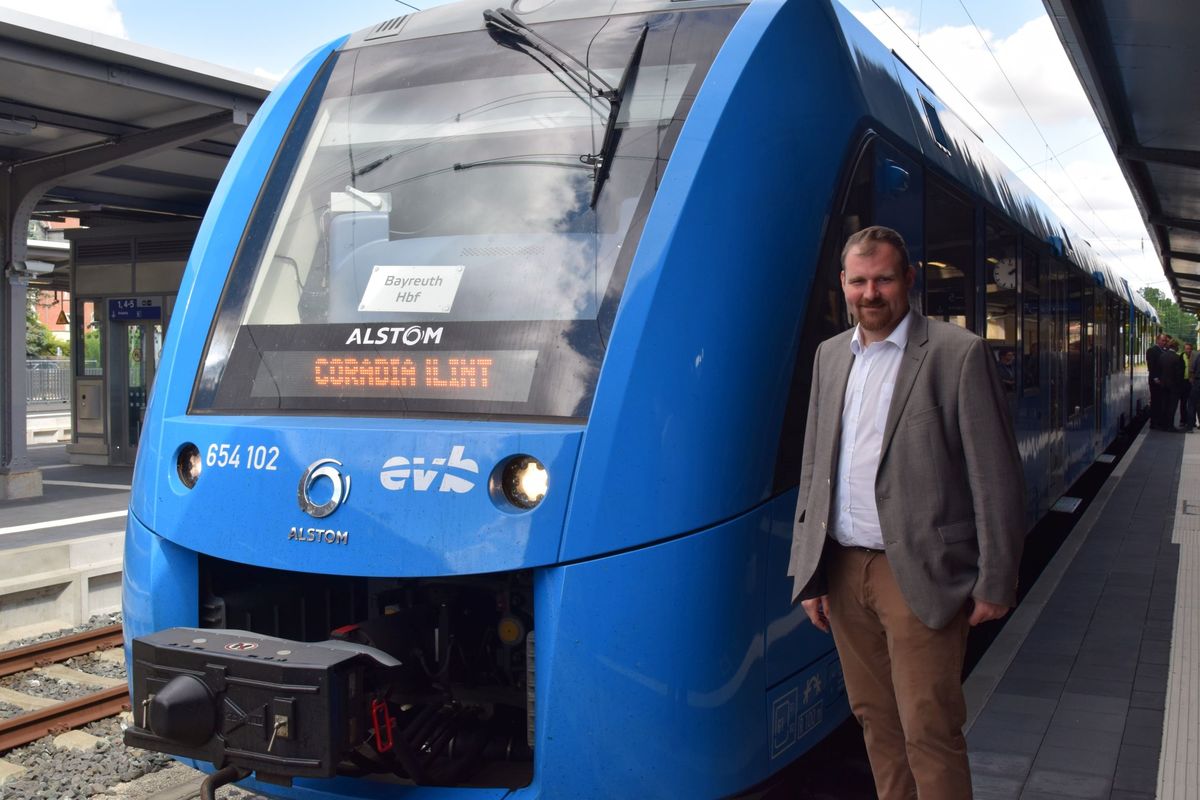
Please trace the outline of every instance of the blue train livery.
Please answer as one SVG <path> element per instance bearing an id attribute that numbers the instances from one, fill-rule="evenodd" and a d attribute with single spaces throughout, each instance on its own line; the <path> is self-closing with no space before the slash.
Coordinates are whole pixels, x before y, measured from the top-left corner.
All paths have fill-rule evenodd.
<path id="1" fill-rule="evenodd" d="M 689 798 L 734 796 L 770 780 L 848 716 L 833 643 L 792 606 L 786 570 L 812 355 L 818 342 L 851 324 L 837 282 L 844 237 L 867 224 L 887 224 L 904 234 L 920 274 L 914 301 L 926 314 L 971 328 L 992 343 L 1027 471 L 1031 526 L 1146 402 L 1140 355 L 1157 322 L 1148 306 L 983 148 L 977 136 L 844 8 L 828 0 L 517 0 L 500 7 L 470 0 L 393 19 L 315 50 L 276 89 L 248 128 L 209 207 L 184 277 L 142 434 L 126 539 L 124 598 L 134 715 L 126 741 L 217 770 L 214 782 L 246 779 L 256 790 L 290 798 Z"/>

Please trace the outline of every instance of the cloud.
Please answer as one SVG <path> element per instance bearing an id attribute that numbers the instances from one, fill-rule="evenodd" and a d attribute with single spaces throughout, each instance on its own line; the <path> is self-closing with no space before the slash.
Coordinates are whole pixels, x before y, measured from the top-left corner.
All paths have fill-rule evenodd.
<path id="1" fill-rule="evenodd" d="M 1043 177 L 1053 193 L 1039 187 L 1039 194 L 1073 233 L 1089 243 L 1098 256 L 1119 269 L 1134 287 L 1162 280 L 1162 268 L 1127 183 L 1115 160 L 1100 151 L 1095 158 L 1064 159 L 1062 164 L 1055 163 L 1040 171 L 1037 180 L 1030 180 L 1027 172 L 1021 176 L 1036 187 Z"/>
<path id="2" fill-rule="evenodd" d="M 284 73 L 277 73 L 269 71 L 261 67 L 255 67 L 252 72 L 255 76 L 276 82 L 277 83 L 284 77 Z"/>
<path id="3" fill-rule="evenodd" d="M 901 9 L 890 8 L 856 13 L 857 17 L 879 38 L 903 57 L 963 119 L 973 126 L 987 125 L 972 112 L 963 95 L 1001 132 L 1014 123 L 1029 125 L 1030 115 L 1047 135 L 1057 126 L 1076 126 L 1080 119 L 1094 119 L 1093 112 L 1048 17 L 1043 16 L 1027 22 L 1006 38 L 997 37 L 988 29 L 977 29 L 971 25 L 945 26 L 918 33 L 915 17 Z"/>
<path id="4" fill-rule="evenodd" d="M 120 38 L 129 38 L 124 23 L 123 17 L 114 0 L 54 0 L 50 2 L 43 0 L 0 0 L 0 8 L 7 8 L 87 30 Z"/>
<path id="5" fill-rule="evenodd" d="M 1049 18 L 1040 15 L 1003 38 L 986 29 L 978 30 L 965 19 L 963 25 L 946 25 L 919 32 L 917 18 L 906 10 L 885 5 L 884 9 L 852 10 L 856 17 L 889 48 L 895 50 L 953 111 L 982 136 L 986 144 L 1038 195 L 1073 233 L 1086 239 L 1099 256 L 1127 274 L 1133 286 L 1161 281 L 1162 272 L 1140 214 L 1091 107 Z"/>

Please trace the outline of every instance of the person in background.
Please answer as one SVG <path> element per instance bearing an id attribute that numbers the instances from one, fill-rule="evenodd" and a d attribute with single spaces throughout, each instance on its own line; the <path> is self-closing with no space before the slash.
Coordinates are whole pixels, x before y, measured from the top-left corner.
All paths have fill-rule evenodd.
<path id="1" fill-rule="evenodd" d="M 1163 430 L 1170 432 L 1181 432 L 1184 430 L 1175 426 L 1175 410 L 1181 396 L 1184 371 L 1183 361 L 1178 352 L 1178 341 L 1167 336 L 1166 347 L 1159 359 L 1159 363 L 1165 395 L 1164 400 L 1164 411 Z"/>
<path id="2" fill-rule="evenodd" d="M 1161 357 L 1166 351 L 1168 337 L 1164 334 L 1159 334 L 1156 338 L 1154 344 L 1146 351 L 1146 361 L 1148 372 L 1149 387 L 1151 398 L 1151 411 L 1150 426 L 1152 430 L 1167 430 L 1170 426 L 1170 419 L 1173 413 L 1168 411 L 1167 395 L 1161 363 Z"/>
<path id="3" fill-rule="evenodd" d="M 1015 393 L 1016 385 L 1016 373 L 1015 368 L 1016 354 L 1014 349 L 1007 348 L 1000 353 L 997 369 L 1004 391 L 1009 394 Z"/>
<path id="4" fill-rule="evenodd" d="M 1192 377 L 1192 385 L 1190 397 L 1189 421 L 1192 426 L 1191 430 L 1200 429 L 1200 349 L 1191 353 L 1189 361 L 1189 370 Z"/>
<path id="5" fill-rule="evenodd" d="M 1195 414 L 1191 399 L 1193 384 L 1193 376 L 1192 363 L 1194 355 L 1194 347 L 1192 343 L 1184 343 L 1181 357 L 1183 368 L 1183 375 L 1179 395 L 1179 403 L 1180 427 L 1187 432 L 1194 430 L 1195 422 Z"/>

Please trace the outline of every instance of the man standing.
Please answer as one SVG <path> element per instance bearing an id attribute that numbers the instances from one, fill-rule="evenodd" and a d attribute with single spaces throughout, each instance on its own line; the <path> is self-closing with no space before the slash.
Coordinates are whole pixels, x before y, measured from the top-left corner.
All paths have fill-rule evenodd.
<path id="1" fill-rule="evenodd" d="M 834 634 L 851 706 L 862 727 L 880 800 L 963 800 L 973 793 L 965 741 L 961 731 L 966 715 L 961 676 L 968 627 L 1004 616 L 1016 600 L 1017 572 L 1024 538 L 1022 469 L 1002 388 L 986 342 L 959 327 L 926 318 L 909 307 L 908 295 L 916 279 L 901 236 L 888 228 L 870 227 L 850 237 L 842 254 L 841 285 L 858 327 L 823 342 L 815 355 L 789 575 L 794 579 L 793 599 L 800 598 L 813 625 Z"/>
<path id="2" fill-rule="evenodd" d="M 1159 375 L 1161 381 L 1163 398 L 1163 418 L 1161 422 L 1161 429 L 1170 432 L 1178 432 L 1182 430 L 1174 425 L 1176 409 L 1181 393 L 1184 372 L 1182 360 L 1177 351 L 1178 345 L 1176 341 L 1168 336 L 1163 349 L 1158 358 Z"/>
<path id="3" fill-rule="evenodd" d="M 1191 405 L 1191 394 L 1193 385 L 1192 368 L 1193 352 L 1194 348 L 1192 343 L 1185 343 L 1181 354 L 1183 374 L 1178 403 L 1180 419 L 1180 426 L 1186 433 L 1194 428 L 1194 412 Z"/>
<path id="4" fill-rule="evenodd" d="M 1168 338 L 1165 334 L 1159 334 L 1156 338 L 1155 343 L 1146 351 L 1146 362 L 1148 370 L 1149 386 L 1151 397 L 1151 429 L 1165 430 L 1170 427 L 1170 413 L 1164 413 L 1168 403 L 1160 360 L 1165 351 Z"/>
<path id="5" fill-rule="evenodd" d="M 1191 394 L 1189 398 L 1188 417 L 1189 431 L 1200 427 L 1197 423 L 1197 413 L 1200 409 L 1200 372 L 1200 351 L 1188 353 L 1189 371 L 1192 378 Z M 1184 349 L 1191 348 L 1188 344 Z"/>

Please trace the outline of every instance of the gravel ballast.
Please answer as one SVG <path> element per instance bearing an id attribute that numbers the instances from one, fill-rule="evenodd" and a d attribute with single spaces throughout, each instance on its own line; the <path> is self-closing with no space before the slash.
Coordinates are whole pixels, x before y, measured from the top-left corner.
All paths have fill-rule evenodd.
<path id="1" fill-rule="evenodd" d="M 0 687 L 19 692 L 26 695 L 62 701 L 71 700 L 86 696 L 94 692 L 95 688 L 58 680 L 54 678 L 32 672 L 24 672 L 0 678 Z"/>
<path id="2" fill-rule="evenodd" d="M 82 730 L 101 739 L 93 752 L 76 752 L 55 747 L 52 736 L 44 737 L 33 743 L 4 754 L 4 760 L 26 768 L 27 772 L 4 784 L 0 792 L 6 800 L 81 800 L 105 793 L 111 786 L 136 779 L 148 773 L 161 770 L 173 762 L 169 756 L 127 747 L 121 742 L 122 728 L 118 719 L 112 718 L 84 726 Z"/>
<path id="3" fill-rule="evenodd" d="M 44 642 L 87 631 L 122 623 L 122 616 L 120 612 L 94 616 L 84 623 L 78 626 L 49 632 L 33 637 L 10 641 L 0 645 L 0 651 L 4 651 Z"/>
<path id="4" fill-rule="evenodd" d="M 100 739 L 94 751 L 81 752 L 55 747 L 53 735 L 0 755 L 0 759 L 25 768 L 25 772 L 0 786 L 0 797 L 4 800 L 81 800 L 93 798 L 142 800 L 153 796 L 156 778 L 170 769 L 173 783 L 185 776 L 198 781 L 204 775 L 181 764 L 168 755 L 128 747 L 122 742 L 124 724 L 120 718 L 114 717 L 90 724 L 79 729 Z M 54 699 L 69 699 L 95 692 L 95 687 L 80 686 L 31 672 L 0 678 L 0 685 L 21 692 Z M 82 625 L 0 644 L 0 650 L 8 650 L 121 623 L 121 614 L 97 615 Z M 111 678 L 126 678 L 126 668 L 122 662 L 102 659 L 93 653 L 61 662 L 66 666 L 80 671 Z M 218 791 L 219 800 L 269 800 L 231 785 Z M 26 712 L 0 702 L 0 720 Z"/>
<path id="5" fill-rule="evenodd" d="M 24 709 L 6 703 L 0 702 L 0 719 L 6 719 L 24 713 Z"/>
<path id="6" fill-rule="evenodd" d="M 91 654 L 70 659 L 62 663 L 70 668 L 102 677 L 126 679 L 127 675 L 124 663 L 107 661 L 99 658 L 95 655 Z"/>

